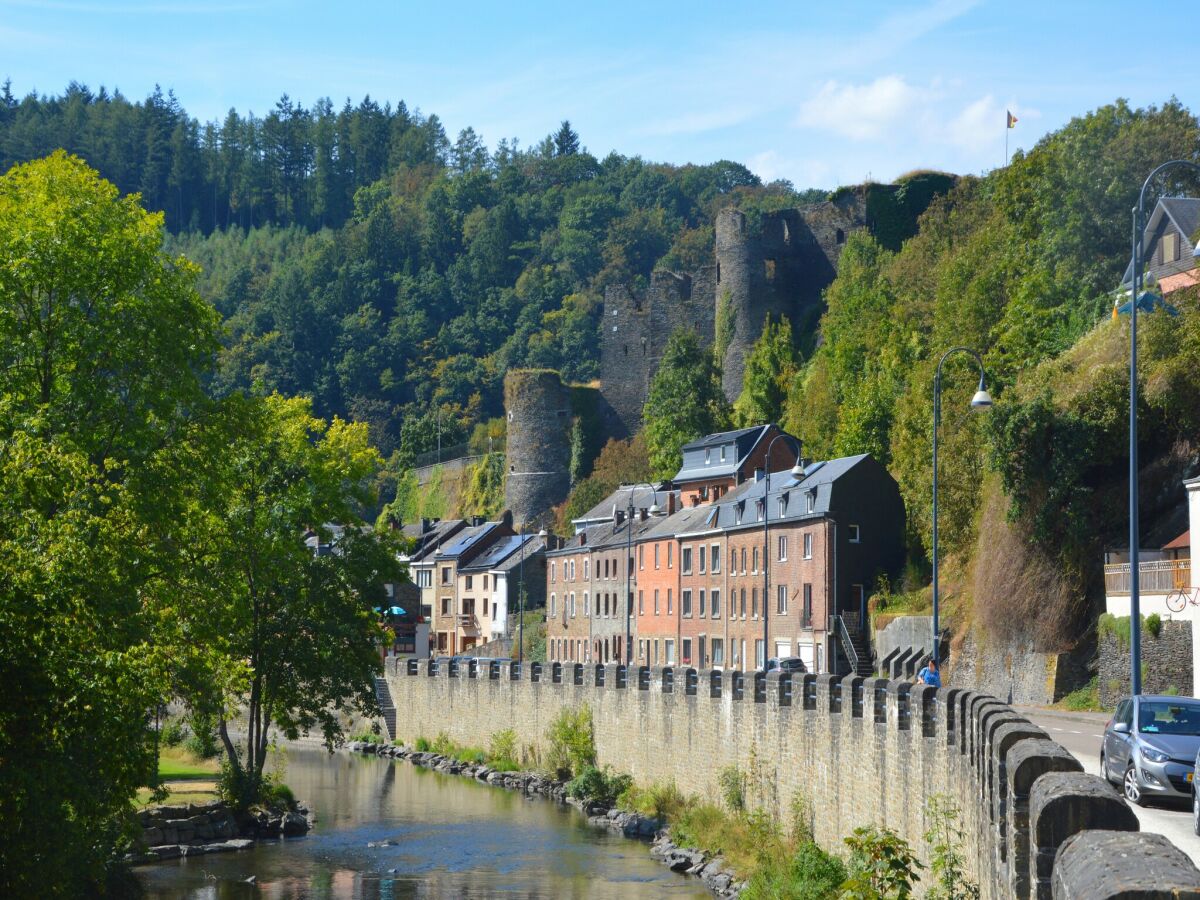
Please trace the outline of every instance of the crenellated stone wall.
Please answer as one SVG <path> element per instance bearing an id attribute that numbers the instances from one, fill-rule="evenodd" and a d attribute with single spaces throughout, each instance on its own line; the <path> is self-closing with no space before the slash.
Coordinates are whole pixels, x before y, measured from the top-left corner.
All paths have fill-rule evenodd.
<path id="1" fill-rule="evenodd" d="M 1148 858 L 1135 861 L 1140 881 L 1124 892 L 1080 866 L 1065 872 L 1057 865 L 1061 848 L 1077 833 L 1099 827 L 1114 833 L 1104 838 L 1107 854 L 1136 853 L 1141 846 L 1135 818 L 1121 797 L 1104 780 L 1083 774 L 1077 761 L 1039 729 L 992 696 L 956 689 L 936 690 L 899 681 L 828 676 L 718 672 L 551 664 L 471 664 L 461 670 L 415 660 L 390 662 L 386 680 L 400 716 L 395 737 L 410 739 L 444 732 L 459 745 L 485 746 L 494 732 L 512 728 L 521 744 L 544 748 L 547 728 L 561 710 L 587 704 L 593 713 L 598 761 L 626 772 L 643 784 L 672 781 L 684 792 L 716 797 L 720 770 L 736 765 L 751 776 L 751 801 L 786 817 L 796 797 L 813 803 L 815 836 L 822 847 L 841 852 L 843 838 L 859 825 L 886 824 L 923 852 L 930 796 L 945 795 L 961 811 L 968 875 L 980 883 L 983 898 L 1200 896 L 1200 873 L 1177 847 L 1160 847 Z"/>

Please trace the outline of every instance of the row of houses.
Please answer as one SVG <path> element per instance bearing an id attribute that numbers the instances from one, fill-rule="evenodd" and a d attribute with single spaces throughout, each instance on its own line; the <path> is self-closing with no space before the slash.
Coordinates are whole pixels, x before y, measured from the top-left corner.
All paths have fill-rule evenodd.
<path id="1" fill-rule="evenodd" d="M 865 629 L 867 598 L 881 575 L 894 573 L 903 563 L 905 514 L 898 486 L 883 466 L 867 454 L 816 462 L 796 459 L 790 445 L 800 445 L 772 424 L 707 436 L 684 447 L 681 469 L 669 483 L 624 486 L 575 522 L 576 534 L 561 547 L 546 551 L 547 654 L 550 660 L 592 663 L 631 660 L 640 665 L 677 665 L 748 670 L 761 667 L 766 658 L 800 657 L 811 672 L 869 669 Z"/>

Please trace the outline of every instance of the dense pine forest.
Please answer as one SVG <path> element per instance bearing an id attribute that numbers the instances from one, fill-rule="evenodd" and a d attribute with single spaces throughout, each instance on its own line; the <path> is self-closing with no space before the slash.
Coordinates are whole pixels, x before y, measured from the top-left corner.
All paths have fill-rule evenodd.
<path id="1" fill-rule="evenodd" d="M 231 111 L 222 122 L 200 123 L 170 94 L 157 89 L 142 101 L 72 83 L 61 96 L 15 96 L 7 83 L 0 94 L 0 170 L 62 148 L 83 158 L 124 193 L 138 192 L 146 208 L 163 212 L 171 249 L 201 264 L 201 292 L 226 318 L 225 348 L 210 386 L 217 395 L 248 386 L 313 397 L 315 412 L 369 423 L 372 439 L 386 455 L 399 448 L 407 458 L 435 447 L 439 419 L 443 446 L 466 440 L 472 427 L 500 415 L 500 383 L 507 367 L 526 365 L 559 368 L 569 380 L 586 381 L 597 376 L 596 318 L 605 284 L 644 283 L 655 266 L 689 270 L 711 260 L 713 218 L 719 207 L 780 208 L 824 197 L 821 191 L 796 192 L 788 183 L 763 184 L 745 166 L 725 160 L 707 165 L 669 166 L 618 155 L 592 156 L 568 123 L 529 148 L 507 137 L 491 148 L 469 127 L 451 141 L 436 115 L 369 98 L 337 108 L 326 98 L 307 108 L 285 96 L 263 117 Z"/>

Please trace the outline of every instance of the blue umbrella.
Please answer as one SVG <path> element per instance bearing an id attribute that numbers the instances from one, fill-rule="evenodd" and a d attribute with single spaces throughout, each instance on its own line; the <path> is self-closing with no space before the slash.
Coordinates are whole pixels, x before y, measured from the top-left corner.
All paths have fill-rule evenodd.
<path id="1" fill-rule="evenodd" d="M 1173 316 L 1178 316 L 1178 310 L 1157 294 L 1149 292 L 1143 292 L 1138 299 L 1138 312 L 1149 313 L 1161 308 Z M 1117 313 L 1121 315 L 1129 315 L 1132 309 L 1131 302 L 1127 302 L 1117 308 Z"/>

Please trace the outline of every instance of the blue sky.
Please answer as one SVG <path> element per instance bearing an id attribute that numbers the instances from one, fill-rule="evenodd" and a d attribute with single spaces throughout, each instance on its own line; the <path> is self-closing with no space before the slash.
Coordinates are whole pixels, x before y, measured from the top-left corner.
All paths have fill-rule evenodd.
<path id="1" fill-rule="evenodd" d="M 1006 107 L 1021 119 L 1009 136 L 1012 148 L 1027 147 L 1074 116 L 1123 96 L 1136 105 L 1161 103 L 1174 94 L 1193 109 L 1200 104 L 1200 79 L 1179 50 L 1158 54 L 1154 48 L 1193 44 L 1193 35 L 1169 31 L 1153 39 L 1153 19 L 1132 18 L 1129 3 L 1004 0 L 932 0 L 920 3 L 835 2 L 661 3 L 614 0 L 599 4 L 551 2 L 284 2 L 280 0 L 0 0 L 0 76 L 12 78 L 14 92 L 60 92 L 71 79 L 143 97 L 159 82 L 201 120 L 220 118 L 230 107 L 263 114 L 283 92 L 308 105 L 319 97 L 404 101 L 441 117 L 450 135 L 471 124 L 492 147 L 502 136 L 534 143 L 569 117 L 590 151 L 602 156 L 611 150 L 652 160 L 701 163 L 726 158 L 744 162 L 765 179 L 788 178 L 798 186 L 834 187 L 872 177 L 883 181 L 919 166 L 980 173 L 1003 163 Z M 1129 51 L 1130 24 L 1142 38 L 1135 54 Z"/>

